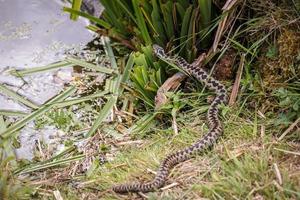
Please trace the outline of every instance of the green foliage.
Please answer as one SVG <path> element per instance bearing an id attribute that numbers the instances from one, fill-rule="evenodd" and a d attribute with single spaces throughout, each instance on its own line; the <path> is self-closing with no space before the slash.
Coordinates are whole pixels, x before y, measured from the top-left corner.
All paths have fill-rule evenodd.
<path id="1" fill-rule="evenodd" d="M 27 186 L 23 184 L 13 176 L 12 175 L 12 168 L 10 164 L 13 158 L 9 157 L 5 158 L 3 153 L 4 153 L 3 149 L 1 147 L 0 150 L 0 168 L 1 166 L 0 175 L 0 199 L 7 200 L 14 200 L 29 199 L 30 197 L 31 189 Z M 1 142 L 0 145 L 2 145 Z"/>
<path id="2" fill-rule="evenodd" d="M 134 60 L 135 65 L 131 74 L 131 79 L 136 90 L 138 97 L 145 102 L 145 104 L 151 107 L 155 106 L 154 105 L 154 98 L 156 94 L 157 89 L 161 86 L 165 79 L 164 72 L 164 68 L 160 67 L 159 66 L 157 62 L 153 62 L 153 58 L 151 52 L 151 46 L 146 46 L 148 47 L 143 47 L 143 49 L 144 53 L 138 53 L 140 52 L 135 53 Z"/>
<path id="3" fill-rule="evenodd" d="M 282 88 L 278 88 L 274 93 L 274 94 L 277 98 L 279 102 L 278 106 L 279 106 L 282 112 L 279 115 L 279 117 L 277 121 L 276 120 L 276 125 L 283 124 L 287 126 L 288 125 L 298 118 L 300 117 L 300 105 L 299 90 L 297 91 L 290 89 Z"/>
<path id="4" fill-rule="evenodd" d="M 270 45 L 267 51 L 266 56 L 266 57 L 271 59 L 275 59 L 278 54 L 278 50 L 276 46 L 277 45 Z"/>
<path id="5" fill-rule="evenodd" d="M 190 60 L 193 60 L 199 51 L 199 50 L 207 48 L 209 45 L 211 28 L 216 14 L 214 5 L 211 0 L 195 0 L 188 2 L 189 1 L 173 0 L 150 0 L 120 0 L 113 3 L 109 0 L 100 0 L 105 9 L 100 20 L 97 20 L 87 14 L 81 13 L 75 10 L 65 8 L 64 10 L 73 14 L 77 14 L 85 17 L 93 21 L 100 27 L 101 33 L 105 33 L 112 38 L 117 38 L 121 41 L 129 43 L 136 49 L 141 50 L 142 46 L 154 43 L 164 46 L 173 47 L 181 47 L 175 51 Z"/>
<path id="6" fill-rule="evenodd" d="M 80 10 L 81 4 L 82 4 L 82 0 L 73 0 L 72 3 L 72 8 L 76 10 Z M 77 20 L 78 19 L 78 15 L 71 14 L 70 18 L 73 20 Z"/>
<path id="7" fill-rule="evenodd" d="M 274 171 L 270 165 L 270 160 L 273 159 L 269 152 L 262 152 L 257 155 L 253 153 L 247 154 L 238 158 L 232 158 L 228 161 L 221 161 L 220 169 L 222 169 L 222 173 L 214 171 L 211 172 L 211 177 L 212 181 L 205 184 L 194 186 L 193 190 L 202 190 L 205 197 L 208 197 L 214 199 L 256 199 L 260 198 L 271 199 L 282 199 L 299 198 L 299 193 L 297 191 L 296 183 L 288 177 L 286 171 L 282 172 L 283 182 L 279 191 L 277 187 L 275 179 L 276 180 Z"/>
<path id="8" fill-rule="evenodd" d="M 194 0 L 190 1 L 176 0 L 119 0 L 113 2 L 109 0 L 100 0 L 105 9 L 102 14 L 101 19 L 96 19 L 93 17 L 74 9 L 64 8 L 64 11 L 83 16 L 94 22 L 99 27 L 90 27 L 90 29 L 113 38 L 117 41 L 140 52 L 135 54 L 134 66 L 130 77 L 132 81 L 138 97 L 151 107 L 154 105 L 154 99 L 157 90 L 165 80 L 165 63 L 154 62 L 152 54 L 152 44 L 158 44 L 168 50 L 172 49 L 172 53 L 176 53 L 187 59 L 190 62 L 194 60 L 200 51 L 209 47 L 209 41 L 211 41 L 211 32 L 217 25 L 215 7 L 211 0 Z"/>
<path id="9" fill-rule="evenodd" d="M 106 23 L 106 27 L 95 21 L 102 33 L 106 30 L 107 35 L 119 39 L 121 43 L 125 41 L 140 52 L 135 54 L 135 64 L 130 77 L 138 97 L 148 106 L 153 107 L 154 103 L 154 98 L 158 89 L 165 80 L 166 68 L 166 63 L 155 62 L 152 53 L 151 47 L 153 43 L 166 47 L 186 58 L 189 61 L 194 60 L 200 50 L 207 48 L 211 39 L 209 34 L 213 29 L 213 22 L 215 14 L 215 9 L 212 1 L 192 0 L 194 1 L 166 0 L 165 1 L 159 0 L 130 0 L 123 0 L 113 2 L 106 0 L 100 0 L 105 9 L 101 19 Z"/>
<path id="10" fill-rule="evenodd" d="M 72 112 L 71 107 L 68 109 L 64 109 L 66 108 L 60 109 L 55 109 L 51 110 L 44 116 L 42 116 L 38 118 L 35 120 L 35 125 L 37 129 L 41 128 L 45 125 L 53 125 L 57 128 L 61 129 L 65 131 L 70 131 L 70 130 L 75 128 L 79 128 L 81 123 L 79 121 L 74 113 Z"/>

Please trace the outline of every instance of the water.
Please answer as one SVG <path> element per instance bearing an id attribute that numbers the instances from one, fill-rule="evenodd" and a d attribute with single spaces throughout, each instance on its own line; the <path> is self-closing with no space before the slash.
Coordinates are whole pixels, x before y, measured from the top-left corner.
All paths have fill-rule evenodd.
<path id="1" fill-rule="evenodd" d="M 1 15 L 0 22 L 0 83 L 26 97 L 35 103 L 39 105 L 56 95 L 62 90 L 65 83 L 70 81 L 72 77 L 72 73 L 71 69 L 62 69 L 51 72 L 42 73 L 24 77 L 24 79 L 13 77 L 8 73 L 11 68 L 23 69 L 38 66 L 42 66 L 63 59 L 65 50 L 72 48 L 79 48 L 93 39 L 93 34 L 84 27 L 89 24 L 87 20 L 81 19 L 75 22 L 69 19 L 69 14 L 62 12 L 63 1 L 55 0 L 0 0 L 0 11 Z M 33 150 L 35 140 L 42 138 L 47 138 L 50 131 L 52 135 L 56 130 L 52 127 L 48 127 L 43 131 L 39 131 L 38 137 L 33 125 L 29 124 L 21 131 L 20 138 L 22 147 L 16 151 L 19 158 L 33 159 L 32 151 L 26 150 L 26 146 Z M 0 109 L 6 109 L 30 112 L 29 108 L 0 93 Z M 100 11 L 98 9 L 93 11 L 98 15 Z"/>

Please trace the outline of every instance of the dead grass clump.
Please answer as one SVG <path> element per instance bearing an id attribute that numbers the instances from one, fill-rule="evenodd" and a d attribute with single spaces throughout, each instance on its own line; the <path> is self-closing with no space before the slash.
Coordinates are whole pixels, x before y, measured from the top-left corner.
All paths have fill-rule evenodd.
<path id="1" fill-rule="evenodd" d="M 296 57 L 300 55 L 300 35 L 299 31 L 293 31 L 286 29 L 285 29 L 278 39 L 279 52 L 278 61 L 278 65 L 280 69 L 281 67 L 283 79 L 284 78 L 288 78 L 298 71 L 299 73 L 299 66 L 297 67 L 296 63 L 299 58 Z M 298 68 L 297 70 L 296 67 Z"/>
<path id="2" fill-rule="evenodd" d="M 284 29 L 281 33 L 277 40 L 277 44 L 273 47 L 269 47 L 268 51 L 265 56 L 261 58 L 261 67 L 260 67 L 263 77 L 264 82 L 268 85 L 269 84 L 277 82 L 283 82 L 292 78 L 296 76 L 296 77 L 300 75 L 299 72 L 299 66 L 297 66 L 298 58 L 300 54 L 300 36 L 299 32 L 292 30 Z"/>

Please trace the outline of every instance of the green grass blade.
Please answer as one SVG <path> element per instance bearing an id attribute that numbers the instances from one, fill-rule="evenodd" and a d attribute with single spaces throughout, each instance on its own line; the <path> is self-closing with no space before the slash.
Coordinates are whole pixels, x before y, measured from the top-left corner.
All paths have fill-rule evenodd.
<path id="1" fill-rule="evenodd" d="M 174 23 L 172 9 L 173 11 L 173 3 L 170 1 L 166 2 L 168 3 L 162 4 L 161 3 L 161 8 L 164 20 L 165 30 L 167 37 L 168 35 L 168 40 L 170 40 L 175 37 L 174 28 Z"/>
<path id="2" fill-rule="evenodd" d="M 202 29 L 208 27 L 211 22 L 211 14 L 212 4 L 211 0 L 198 0 L 198 4 L 199 6 L 201 19 L 200 21 Z"/>
<path id="3" fill-rule="evenodd" d="M 2 115 L 1 114 L 0 112 L 0 132 L 4 132 L 6 129 L 6 125 Z"/>
<path id="4" fill-rule="evenodd" d="M 148 129 L 153 125 L 156 114 L 157 113 L 153 113 L 151 114 L 147 114 L 137 121 L 130 129 L 132 134 L 137 133 L 141 134 L 142 133 Z"/>
<path id="5" fill-rule="evenodd" d="M 154 37 L 156 41 L 155 42 L 161 46 L 164 46 L 166 42 L 167 39 L 166 38 L 165 31 L 163 27 L 163 24 L 161 20 L 161 16 L 159 7 L 157 3 L 157 0 L 152 0 L 153 9 L 151 15 L 151 17 L 153 25 L 155 32 Z"/>
<path id="6" fill-rule="evenodd" d="M 72 152 L 76 150 L 76 146 L 70 146 L 65 149 L 60 153 L 47 160 L 39 162 L 40 163 L 36 163 L 28 165 L 25 166 L 17 169 L 12 173 L 16 174 L 14 175 L 19 174 L 24 170 L 27 170 L 33 167 L 40 166 L 44 164 L 49 163 L 63 157 L 64 156 L 71 153 Z"/>
<path id="7" fill-rule="evenodd" d="M 115 3 L 119 4 L 119 5 L 131 19 L 136 25 L 137 23 L 137 21 L 133 14 L 132 15 L 133 11 L 128 7 L 129 6 L 123 3 L 126 3 L 120 0 L 116 0 L 118 1 L 115 1 Z"/>
<path id="8" fill-rule="evenodd" d="M 93 100 L 91 99 L 102 97 L 108 94 L 108 91 L 102 91 L 98 92 L 94 94 L 87 96 L 79 98 L 67 100 L 65 100 L 61 102 L 56 102 L 50 105 L 52 105 L 52 106 L 57 108 L 61 108 L 73 105 L 78 104 L 83 102 Z M 1 114 L 1 109 L 0 112 Z"/>
<path id="9" fill-rule="evenodd" d="M 65 61 L 58 61 L 60 62 L 53 63 L 45 66 L 37 67 L 30 68 L 22 70 L 14 70 L 10 71 L 10 74 L 15 76 L 20 77 L 31 74 L 35 73 L 48 71 L 56 69 L 63 67 L 72 67 L 73 65 L 72 63 Z"/>
<path id="10" fill-rule="evenodd" d="M 207 30 L 211 23 L 212 7 L 212 1 L 210 0 L 198 0 L 199 7 L 200 13 L 200 27 L 201 31 L 203 31 L 200 36 L 201 38 L 201 43 L 203 47 L 204 48 L 208 46 L 210 35 L 210 33 L 208 33 L 208 36 L 205 30 Z"/>
<path id="11" fill-rule="evenodd" d="M 42 164 L 38 164 L 34 166 L 31 166 L 22 170 L 23 171 L 17 172 L 20 174 L 28 173 L 44 169 L 56 167 L 61 165 L 68 164 L 71 162 L 77 161 L 80 160 L 86 156 L 84 155 L 77 155 L 72 157 L 60 160 L 59 160 L 53 162 Z"/>
<path id="12" fill-rule="evenodd" d="M 96 131 L 98 128 L 110 113 L 113 107 L 117 101 L 117 96 L 111 96 L 110 98 L 103 108 L 100 112 L 98 116 L 93 125 L 88 132 L 85 137 L 89 137 L 93 136 Z"/>
<path id="13" fill-rule="evenodd" d="M 119 33 L 127 33 L 128 30 L 126 29 L 125 22 L 126 21 L 124 18 L 125 15 L 123 11 L 125 11 L 117 4 L 111 2 L 113 1 L 109 0 L 100 0 L 101 4 L 103 5 L 105 9 L 102 15 L 103 19 L 111 24 L 112 26 L 113 27 L 117 29 Z"/>
<path id="14" fill-rule="evenodd" d="M 0 91 L 4 93 L 6 95 L 23 104 L 31 108 L 35 109 L 39 108 L 39 107 L 30 101 L 26 99 L 22 96 L 16 93 L 15 91 L 11 90 L 3 85 L 1 83 L 0 86 Z"/>
<path id="15" fill-rule="evenodd" d="M 110 24 L 103 20 L 88 14 L 80 11 L 76 10 L 66 7 L 65 8 L 64 6 L 63 11 L 68 12 L 75 15 L 81 16 L 101 26 L 105 28 L 106 29 L 110 29 L 112 26 Z"/>
<path id="16" fill-rule="evenodd" d="M 179 3 L 177 3 L 179 2 L 175 3 L 176 8 L 180 18 L 180 21 L 183 22 L 185 14 L 187 10 Z"/>
<path id="17" fill-rule="evenodd" d="M 194 9 L 192 13 L 192 15 L 190 19 L 190 23 L 189 25 L 188 32 L 187 37 L 188 35 L 186 49 L 188 53 L 186 59 L 190 62 L 194 59 L 195 55 L 195 53 L 194 51 L 196 39 L 195 30 L 196 23 L 198 23 L 197 17 L 198 15 L 199 14 L 197 9 Z"/>
<path id="18" fill-rule="evenodd" d="M 130 76 L 131 71 L 134 63 L 134 57 L 133 53 L 131 53 L 127 61 L 124 71 L 122 75 L 121 82 L 121 84 L 125 84 L 128 80 Z M 123 93 L 124 87 L 121 86 L 119 90 L 119 95 L 121 95 Z"/>
<path id="19" fill-rule="evenodd" d="M 8 127 L 6 131 L 0 133 L 0 136 L 3 138 L 7 138 L 16 131 L 23 127 L 25 125 L 29 122 L 40 116 L 51 109 L 52 107 L 51 103 L 52 104 L 58 101 L 62 101 L 63 100 L 74 93 L 76 90 L 74 86 L 70 87 L 65 91 L 54 98 L 45 104 L 35 111 L 28 115 L 24 118 L 18 121 L 12 125 L 13 126 Z"/>
<path id="20" fill-rule="evenodd" d="M 82 3 L 82 0 L 73 0 L 72 3 L 72 9 L 77 10 L 75 11 L 79 11 Z M 78 15 L 74 14 L 76 13 L 71 13 L 70 18 L 72 20 L 77 20 L 78 19 Z"/>
<path id="21" fill-rule="evenodd" d="M 185 13 L 182 23 L 181 27 L 180 36 L 180 44 L 185 44 L 185 41 L 187 41 L 187 36 L 189 28 L 190 21 L 192 14 L 192 6 L 189 6 Z M 184 57 L 186 56 L 185 51 L 184 51 L 180 54 Z M 182 55 L 183 54 L 185 55 Z"/>
<path id="22" fill-rule="evenodd" d="M 0 115 L 7 116 L 12 116 L 23 117 L 27 115 L 28 115 L 28 113 L 24 113 L 26 112 L 12 110 L 0 109 Z"/>
<path id="23" fill-rule="evenodd" d="M 153 53 L 152 46 L 150 45 L 148 46 L 143 46 L 141 47 L 142 51 L 145 56 L 145 59 L 148 67 L 151 68 L 155 68 L 154 63 Z"/>
<path id="24" fill-rule="evenodd" d="M 102 37 L 102 43 L 104 44 L 104 48 L 107 55 L 109 57 L 112 69 L 116 69 L 117 71 L 118 67 L 117 62 L 113 52 L 113 50 L 110 44 L 110 39 L 107 37 Z"/>
<path id="25" fill-rule="evenodd" d="M 140 31 L 143 39 L 146 45 L 151 44 L 152 44 L 152 41 L 147 28 L 143 15 L 140 8 L 139 1 L 140 0 L 132 0 L 133 7 L 134 9 L 135 15 L 137 18 L 137 24 Z"/>
<path id="26" fill-rule="evenodd" d="M 116 73 L 116 70 L 105 67 L 98 66 L 94 64 L 83 61 L 79 59 L 73 58 L 69 57 L 71 58 L 68 58 L 65 60 L 73 64 L 81 66 L 87 68 L 100 72 L 109 74 Z"/>

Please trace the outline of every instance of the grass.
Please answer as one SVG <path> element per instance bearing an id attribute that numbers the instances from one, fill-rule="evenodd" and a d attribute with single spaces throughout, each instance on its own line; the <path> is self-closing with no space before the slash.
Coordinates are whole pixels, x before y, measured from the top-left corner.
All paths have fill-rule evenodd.
<path id="1" fill-rule="evenodd" d="M 251 110 L 247 109 L 239 116 L 239 105 L 228 109 L 223 118 L 225 128 L 224 135 L 213 149 L 175 167 L 168 179 L 166 186 L 172 187 L 144 195 L 149 199 L 197 199 L 201 198 L 218 199 L 254 199 L 258 198 L 275 199 L 299 199 L 299 180 L 298 163 L 299 144 L 284 139 L 280 141 L 273 135 L 280 131 L 268 122 L 274 119 L 260 117 Z M 112 155 L 112 161 L 102 164 L 96 161 L 83 177 L 78 167 L 86 162 L 90 155 L 85 152 L 82 156 L 73 151 L 47 162 L 36 165 L 21 171 L 26 174 L 30 171 L 35 180 L 39 180 L 46 174 L 50 179 L 42 180 L 44 190 L 37 189 L 38 197 L 43 200 L 55 190 L 59 190 L 64 199 L 80 199 L 96 197 L 102 199 L 134 199 L 140 196 L 135 194 L 119 195 L 112 193 L 109 189 L 113 184 L 131 181 L 148 181 L 152 179 L 160 162 L 166 155 L 191 144 L 207 131 L 205 115 L 207 105 L 198 101 L 200 95 L 203 99 L 203 94 L 195 92 L 187 95 L 179 94 L 186 104 L 193 105 L 189 109 L 178 112 L 176 118 L 179 134 L 175 134 L 172 127 L 163 123 L 172 120 L 167 112 L 166 118 L 155 126 L 143 134 L 139 134 L 134 138 L 123 137 L 114 140 L 110 135 L 102 136 L 98 134 L 88 140 L 93 143 L 101 149 L 94 149 L 93 154 L 99 152 L 105 152 Z M 77 156 L 81 156 L 76 165 L 64 165 L 60 162 L 67 163 Z M 78 185 L 71 187 L 67 186 L 70 180 Z M 60 179 L 52 178 L 54 174 L 60 174 Z M 68 171 L 74 171 L 73 176 L 69 175 Z M 31 184 L 36 185 L 36 181 L 32 180 Z M 276 165 L 279 172 L 274 169 Z M 266 129 L 261 129 L 262 125 Z"/>
<path id="2" fill-rule="evenodd" d="M 299 198 L 300 193 L 296 190 L 299 186 L 299 178 L 297 174 L 291 175 L 286 168 L 284 160 L 290 156 L 278 152 L 277 147 L 286 145 L 286 142 L 278 142 L 270 134 L 262 136 L 259 130 L 253 131 L 255 124 L 253 119 L 245 120 L 239 117 L 233 124 L 230 118 L 236 118 L 236 115 L 230 114 L 225 122 L 225 135 L 216 146 L 214 150 L 199 156 L 194 159 L 178 165 L 172 172 L 168 180 L 168 184 L 178 183 L 180 185 L 170 190 L 165 190 L 149 194 L 150 199 L 194 199 L 206 197 L 210 199 L 252 199 L 261 196 L 268 199 L 280 199 Z M 159 161 L 163 159 L 165 155 L 190 144 L 199 138 L 199 133 L 205 132 L 205 126 L 202 131 L 200 126 L 194 126 L 205 121 L 195 118 L 189 116 L 185 119 L 180 120 L 186 122 L 180 126 L 180 134 L 174 136 L 171 129 L 167 130 L 160 130 L 153 135 L 150 140 L 138 146 L 122 149 L 120 154 L 114 162 L 122 166 L 115 169 L 114 163 L 110 168 L 114 170 L 109 170 L 109 185 L 113 182 L 124 182 L 132 180 L 150 180 L 154 176 L 151 172 L 156 170 L 159 164 Z M 273 168 L 274 164 L 279 165 L 282 180 L 280 184 Z M 294 172 L 297 172 L 297 160 L 291 164 Z M 272 132 L 275 130 L 268 126 L 266 132 Z M 135 197 L 130 195 L 121 197 L 131 199 Z M 295 151 L 297 147 L 289 146 Z M 110 196 L 109 191 L 106 196 Z M 258 123 L 264 123 L 259 120 Z M 200 127 L 198 131 L 196 127 Z"/>

